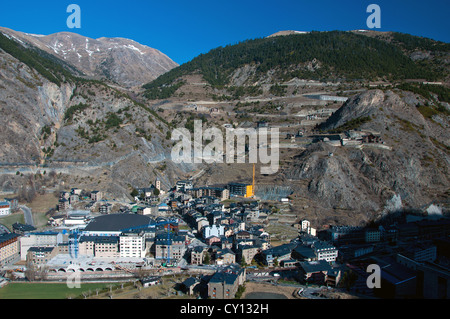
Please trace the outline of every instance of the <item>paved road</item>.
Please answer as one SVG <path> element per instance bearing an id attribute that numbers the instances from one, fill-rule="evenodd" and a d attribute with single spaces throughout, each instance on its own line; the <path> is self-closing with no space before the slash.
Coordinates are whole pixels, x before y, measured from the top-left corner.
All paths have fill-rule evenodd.
<path id="1" fill-rule="evenodd" d="M 20 205 L 19 207 L 24 213 L 25 224 L 30 225 L 34 227 L 34 222 L 31 209 L 24 205 Z"/>

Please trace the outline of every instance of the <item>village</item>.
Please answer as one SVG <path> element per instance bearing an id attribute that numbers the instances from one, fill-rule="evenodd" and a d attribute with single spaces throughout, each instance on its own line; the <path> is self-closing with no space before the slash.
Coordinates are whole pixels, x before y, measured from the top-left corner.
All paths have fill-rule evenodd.
<path id="1" fill-rule="evenodd" d="M 446 218 L 433 219 L 426 216 L 364 227 L 334 225 L 318 230 L 307 220 L 301 219 L 295 224 L 285 226 L 296 230 L 297 235 L 283 242 L 272 242 L 272 236 L 267 230 L 270 225 L 270 216 L 276 211 L 277 203 L 262 201 L 255 197 L 254 183 L 230 183 L 226 185 L 198 186 L 191 180 L 179 180 L 172 189 L 164 191 L 158 178 L 151 186 L 133 190 L 134 202 L 122 203 L 104 199 L 101 190 L 87 191 L 75 188 L 60 193 L 57 212 L 51 216 L 45 229 L 36 231 L 33 226 L 15 223 L 12 232 L 4 232 L 0 237 L 2 256 L 0 261 L 4 280 L 59 281 L 77 278 L 81 281 L 106 280 L 120 281 L 139 280 L 143 287 L 159 284 L 165 275 L 184 274 L 186 279 L 180 286 L 180 293 L 200 298 L 232 299 L 240 295 L 246 283 L 289 283 L 297 288 L 299 298 L 306 297 L 304 287 L 327 287 L 326 292 L 342 290 L 355 296 L 372 297 L 407 297 L 415 293 L 439 294 L 440 278 L 449 275 L 449 246 L 450 220 Z M 367 267 L 373 264 L 379 265 L 383 270 L 381 274 L 382 289 L 371 289 L 367 284 Z M 435 288 L 431 279 L 426 290 L 418 293 L 417 288 L 420 284 L 419 269 L 426 278 L 435 278 Z M 281 205 L 290 202 L 288 196 L 278 200 Z M 5 200 L 4 206 L 18 204 Z"/>

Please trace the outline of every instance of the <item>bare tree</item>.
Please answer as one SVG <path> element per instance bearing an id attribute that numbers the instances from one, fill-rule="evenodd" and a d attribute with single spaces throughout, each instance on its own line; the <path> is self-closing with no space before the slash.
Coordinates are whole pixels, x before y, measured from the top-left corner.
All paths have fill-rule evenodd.
<path id="1" fill-rule="evenodd" d="M 26 269 L 24 273 L 25 273 L 26 278 L 30 281 L 35 281 L 37 276 L 37 271 L 35 266 L 31 261 L 27 260 Z"/>
<path id="2" fill-rule="evenodd" d="M 43 281 L 47 280 L 48 277 L 49 267 L 44 265 L 45 266 L 40 266 L 38 271 L 37 274 L 40 280 Z"/>

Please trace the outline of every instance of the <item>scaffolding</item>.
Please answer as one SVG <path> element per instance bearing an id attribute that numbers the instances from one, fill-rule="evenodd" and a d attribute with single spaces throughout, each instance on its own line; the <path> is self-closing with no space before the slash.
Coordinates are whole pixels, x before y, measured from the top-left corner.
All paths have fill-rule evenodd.
<path id="1" fill-rule="evenodd" d="M 258 189 L 256 190 L 255 194 L 259 199 L 263 200 L 278 201 L 282 199 L 280 198 L 285 198 L 292 194 L 293 192 L 292 188 L 290 186 L 268 185 L 258 185 Z"/>

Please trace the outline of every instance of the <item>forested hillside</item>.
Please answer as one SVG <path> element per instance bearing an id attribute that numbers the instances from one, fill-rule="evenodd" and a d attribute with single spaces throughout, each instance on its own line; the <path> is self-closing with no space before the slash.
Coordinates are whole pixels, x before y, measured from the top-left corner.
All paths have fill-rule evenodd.
<path id="1" fill-rule="evenodd" d="M 261 76 L 270 71 L 274 72 L 274 77 L 281 81 L 287 81 L 293 78 L 311 79 L 324 81 L 345 80 L 375 80 L 379 79 L 390 80 L 414 79 L 419 78 L 435 81 L 446 76 L 441 71 L 428 67 L 422 63 L 417 63 L 405 54 L 404 50 L 419 45 L 426 48 L 431 47 L 435 50 L 449 51 L 449 45 L 443 44 L 431 45 L 436 41 L 414 37 L 406 37 L 399 33 L 394 36 L 395 41 L 388 42 L 374 37 L 370 37 L 349 32 L 334 31 L 330 32 L 313 32 L 306 34 L 282 36 L 250 40 L 233 45 L 216 48 L 205 54 L 200 55 L 189 62 L 164 74 L 154 81 L 145 85 L 146 97 L 150 99 L 158 99 L 170 97 L 183 83 L 180 79 L 183 75 L 198 73 L 213 87 L 220 88 L 229 84 L 231 74 L 237 69 L 246 65 L 256 65 L 255 82 Z M 311 62 L 315 63 L 312 68 Z"/>
<path id="2" fill-rule="evenodd" d="M 59 59 L 35 47 L 31 48 L 25 47 L 19 43 L 7 37 L 0 32 L 0 48 L 6 52 L 31 68 L 35 69 L 36 71 L 49 81 L 59 85 L 68 78 L 73 79 L 73 74 L 79 74 L 78 70 Z"/>

